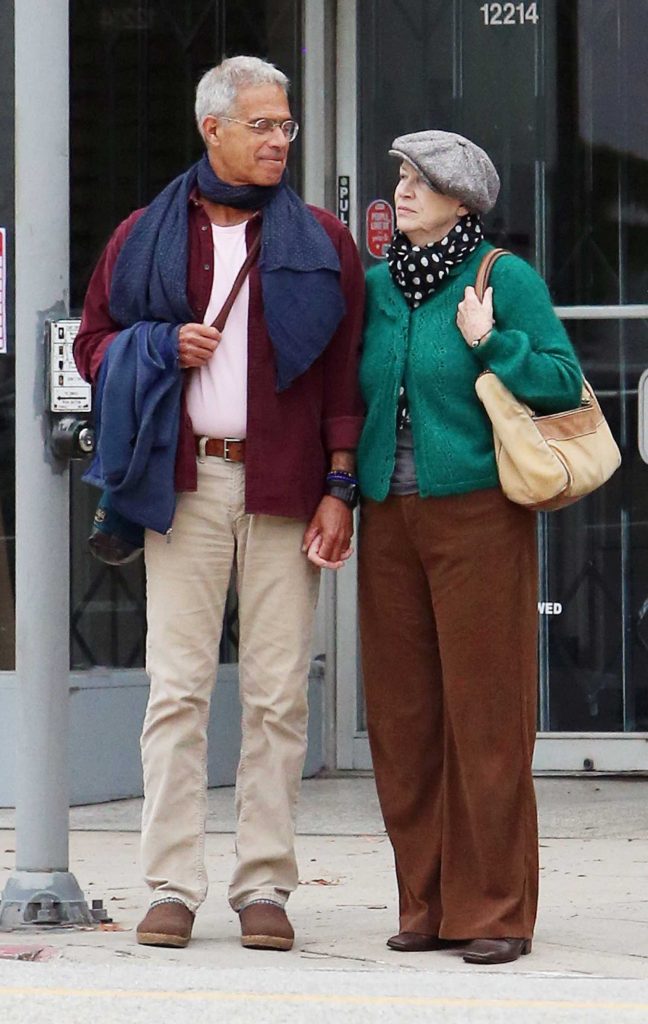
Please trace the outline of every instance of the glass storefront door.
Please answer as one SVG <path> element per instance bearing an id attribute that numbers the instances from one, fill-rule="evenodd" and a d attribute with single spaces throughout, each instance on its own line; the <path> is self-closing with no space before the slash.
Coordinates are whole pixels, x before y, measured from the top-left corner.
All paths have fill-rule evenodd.
<path id="1" fill-rule="evenodd" d="M 635 770 L 648 768 L 648 471 L 637 448 L 637 383 L 648 361 L 648 81 L 644 73 L 648 7 L 643 0 L 543 0 L 533 3 L 484 3 L 479 0 L 364 0 L 357 4 L 357 232 L 367 265 L 380 258 L 385 205 L 391 202 L 397 167 L 387 152 L 394 136 L 430 127 L 456 131 L 478 141 L 492 157 L 502 176 L 501 197 L 485 224 L 488 240 L 511 249 L 532 263 L 546 279 L 555 302 L 622 449 L 623 467 L 604 489 L 567 510 L 540 518 L 541 591 L 539 595 L 541 654 L 538 768 L 547 769 Z M 368 763 L 360 700 L 356 698 L 354 740 L 344 748 L 357 768 Z M 348 146 L 339 165 L 343 175 L 350 161 Z"/>
<path id="2" fill-rule="evenodd" d="M 260 0 L 243 4 L 235 0 L 113 0 L 100 4 L 73 2 L 70 7 L 71 312 L 79 315 L 93 266 L 114 227 L 133 210 L 148 203 L 163 186 L 200 156 L 203 148 L 193 119 L 195 88 L 201 74 L 226 56 L 241 53 L 261 56 L 278 64 L 290 77 L 292 102 L 299 118 L 301 105 L 302 0 Z M 71 508 L 71 666 L 77 670 L 99 665 L 115 668 L 137 668 L 144 662 L 145 608 L 143 560 L 117 569 L 97 563 L 88 552 L 86 543 L 99 493 L 80 482 L 85 466 L 72 465 Z M 220 661 L 236 661 L 238 631 L 235 593 L 228 600 Z M 300 142 L 291 151 L 291 180 L 300 188 Z M 4 667 L 2 641 L 2 561 L 0 557 L 0 668 Z M 0 440 L 3 435 L 2 377 L 0 373 Z M 0 472 L 0 500 L 4 477 Z"/>

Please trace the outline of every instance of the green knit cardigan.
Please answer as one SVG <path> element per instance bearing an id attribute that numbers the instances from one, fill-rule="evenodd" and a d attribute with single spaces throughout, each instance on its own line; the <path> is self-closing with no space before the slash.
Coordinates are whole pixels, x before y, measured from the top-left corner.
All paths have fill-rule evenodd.
<path id="1" fill-rule="evenodd" d="M 577 406 L 581 399 L 582 371 L 569 339 L 554 312 L 548 290 L 533 268 L 517 256 L 505 255 L 496 262 L 489 280 L 493 287 L 495 326 L 488 340 L 474 350 L 466 344 L 456 324 L 457 307 L 468 285 L 474 285 L 481 258 L 493 247 L 483 240 L 472 255 L 452 270 L 437 292 L 414 311 L 410 310 L 400 290 L 394 284 L 385 262 L 372 268 L 367 275 L 366 309 L 360 382 L 367 409 L 365 423 L 357 453 L 360 488 L 363 496 L 380 502 L 387 496 L 395 462 L 397 408 L 400 385 L 405 381 L 412 423 L 415 467 L 421 497 L 458 494 L 498 486 L 490 421 L 475 392 L 475 380 L 484 369 L 491 369 L 515 395 L 539 412 L 561 411 Z"/>

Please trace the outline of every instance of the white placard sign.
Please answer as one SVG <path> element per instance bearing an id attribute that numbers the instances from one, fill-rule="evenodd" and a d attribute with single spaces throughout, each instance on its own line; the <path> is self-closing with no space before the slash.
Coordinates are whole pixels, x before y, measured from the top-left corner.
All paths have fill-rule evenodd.
<path id="1" fill-rule="evenodd" d="M 52 412 L 89 412 L 91 408 L 91 386 L 81 378 L 75 364 L 73 352 L 73 344 L 80 325 L 80 319 L 63 319 L 50 322 L 50 408 Z"/>
<path id="2" fill-rule="evenodd" d="M 8 335 L 7 322 L 6 289 L 6 229 L 0 227 L 0 353 L 7 353 L 7 333 Z"/>

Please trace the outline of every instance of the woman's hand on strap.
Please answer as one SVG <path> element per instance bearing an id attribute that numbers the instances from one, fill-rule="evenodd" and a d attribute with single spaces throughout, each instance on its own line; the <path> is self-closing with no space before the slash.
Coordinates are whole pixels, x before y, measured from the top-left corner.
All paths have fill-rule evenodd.
<path id="1" fill-rule="evenodd" d="M 493 292 L 492 287 L 487 287 L 482 303 L 478 298 L 475 290 L 471 285 L 465 288 L 464 299 L 459 303 L 456 318 L 457 325 L 466 343 L 473 348 L 485 342 L 494 325 L 493 304 Z"/>
<path id="2" fill-rule="evenodd" d="M 206 324 L 188 323 L 180 327 L 178 337 L 178 358 L 179 364 L 182 368 L 199 367 L 204 366 L 212 356 L 221 339 L 221 333 L 215 328 Z"/>

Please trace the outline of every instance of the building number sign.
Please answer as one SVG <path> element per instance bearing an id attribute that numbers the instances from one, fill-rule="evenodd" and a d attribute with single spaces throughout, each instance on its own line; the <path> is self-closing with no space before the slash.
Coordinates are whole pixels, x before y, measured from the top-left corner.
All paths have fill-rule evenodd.
<path id="1" fill-rule="evenodd" d="M 492 2 L 481 5 L 479 9 L 482 15 L 484 25 L 490 27 L 522 25 L 529 23 L 535 25 L 539 22 L 538 6 L 536 2 L 524 3 L 508 3 Z"/>

